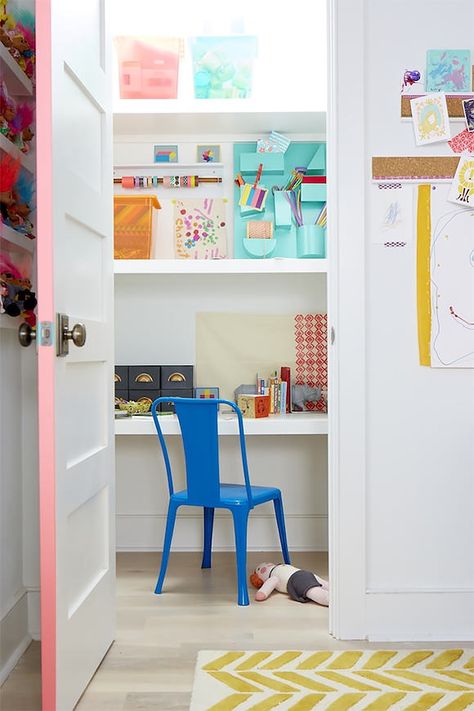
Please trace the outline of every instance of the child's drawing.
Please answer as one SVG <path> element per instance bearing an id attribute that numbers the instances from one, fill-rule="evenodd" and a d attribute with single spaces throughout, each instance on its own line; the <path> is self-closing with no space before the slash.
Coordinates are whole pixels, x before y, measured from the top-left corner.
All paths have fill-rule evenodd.
<path id="1" fill-rule="evenodd" d="M 396 183 L 390 184 L 378 183 L 372 185 L 371 197 L 372 207 L 371 242 L 378 244 L 383 244 L 396 242 L 405 244 L 412 240 L 413 220 L 413 186 Z"/>
<path id="2" fill-rule="evenodd" d="M 471 89 L 471 63 L 469 50 L 427 50 L 426 92 L 445 92 L 449 93 L 464 92 L 469 92 Z"/>
<path id="3" fill-rule="evenodd" d="M 415 98 L 411 100 L 411 109 L 415 134 L 416 145 L 421 145 L 450 140 L 450 135 L 449 119 L 445 95 L 435 93 Z"/>
<path id="4" fill-rule="evenodd" d="M 174 205 L 175 237 L 175 254 L 177 258 L 186 259 L 221 259 L 227 257 L 227 231 L 225 198 L 203 198 L 201 199 L 175 200 Z"/>
<path id="5" fill-rule="evenodd" d="M 465 207 L 474 207 L 474 156 L 465 155 L 461 155 L 454 179 L 448 197 L 449 201 Z"/>

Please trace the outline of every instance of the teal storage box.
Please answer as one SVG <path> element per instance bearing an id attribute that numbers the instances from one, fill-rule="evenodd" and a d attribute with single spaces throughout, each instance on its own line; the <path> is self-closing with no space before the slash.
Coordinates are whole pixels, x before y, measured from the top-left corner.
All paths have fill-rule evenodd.
<path id="1" fill-rule="evenodd" d="M 302 225 L 297 227 L 296 233 L 297 253 L 298 258 L 325 258 L 325 240 L 326 232 L 325 228 L 315 225 Z"/>
<path id="2" fill-rule="evenodd" d="M 327 193 L 326 184 L 303 183 L 301 186 L 301 198 L 302 202 L 325 202 Z"/>
<path id="3" fill-rule="evenodd" d="M 275 224 L 277 227 L 290 228 L 292 224 L 292 215 L 291 208 L 284 191 L 278 190 L 280 191 L 274 190 L 274 204 Z"/>
<path id="4" fill-rule="evenodd" d="M 261 162 L 263 165 L 263 173 L 283 173 L 285 169 L 285 164 L 284 162 L 285 154 L 281 153 L 258 153 L 242 153 L 240 156 L 240 172 L 243 174 L 256 174 Z"/>

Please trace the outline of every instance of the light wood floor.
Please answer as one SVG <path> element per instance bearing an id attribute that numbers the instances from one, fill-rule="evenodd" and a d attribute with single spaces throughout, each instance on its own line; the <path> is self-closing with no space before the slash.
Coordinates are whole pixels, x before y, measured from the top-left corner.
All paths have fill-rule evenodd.
<path id="1" fill-rule="evenodd" d="M 311 603 L 302 604 L 291 601 L 286 595 L 275 593 L 264 603 L 253 603 L 244 609 L 236 605 L 234 555 L 229 553 L 214 553 L 212 570 L 200 570 L 200 555 L 193 553 L 172 553 L 163 595 L 155 596 L 153 592 L 160 555 L 153 553 L 122 553 L 117 556 L 117 632 L 115 641 L 76 708 L 80 711 L 136 711 L 140 709 L 154 709 L 160 711 L 188 711 L 196 657 L 200 649 L 220 650 L 241 649 L 246 650 L 375 648 L 380 645 L 358 642 L 338 642 L 328 635 L 328 610 Z M 39 643 L 33 643 L 0 692 L 0 708 L 4 711 L 40 711 Z M 293 564 L 320 573 L 324 578 L 327 574 L 327 555 L 320 553 L 300 553 L 293 556 Z M 249 554 L 249 568 L 259 562 L 275 559 L 275 554 Z M 418 645 L 396 645 L 408 648 Z"/>

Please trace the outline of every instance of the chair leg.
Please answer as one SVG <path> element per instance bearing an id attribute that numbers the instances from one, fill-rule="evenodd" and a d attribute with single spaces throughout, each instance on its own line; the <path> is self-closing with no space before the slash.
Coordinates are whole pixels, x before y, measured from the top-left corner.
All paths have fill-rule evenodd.
<path id="1" fill-rule="evenodd" d="M 232 509 L 232 516 L 233 514 L 236 551 L 237 572 L 238 592 L 238 604 L 242 606 L 249 606 L 249 600 L 247 582 L 246 560 L 247 558 L 247 529 L 249 510 L 243 507 Z"/>
<path id="2" fill-rule="evenodd" d="M 163 549 L 160 571 L 155 590 L 155 594 L 159 594 L 162 592 L 162 588 L 167 568 L 175 522 L 178 505 L 174 502 L 170 500 L 168 510 Z"/>
<path id="3" fill-rule="evenodd" d="M 288 547 L 283 507 L 281 496 L 279 496 L 273 500 L 274 506 L 275 514 L 284 561 L 287 565 L 291 563 Z"/>
<path id="4" fill-rule="evenodd" d="M 205 569 L 207 568 L 211 568 L 212 544 L 213 527 L 214 519 L 214 508 L 204 507 L 204 538 L 203 555 L 201 568 Z"/>

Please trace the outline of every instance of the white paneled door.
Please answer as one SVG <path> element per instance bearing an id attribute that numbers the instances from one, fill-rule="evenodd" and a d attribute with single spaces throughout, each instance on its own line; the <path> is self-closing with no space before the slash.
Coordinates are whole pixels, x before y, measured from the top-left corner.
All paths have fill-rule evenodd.
<path id="1" fill-rule="evenodd" d="M 38 291 L 39 297 L 37 338 L 39 379 L 41 608 L 43 711 L 72 711 L 114 638 L 115 577 L 114 556 L 113 327 L 113 276 L 111 86 L 109 44 L 106 32 L 106 0 L 37 0 L 37 113 Z"/>

